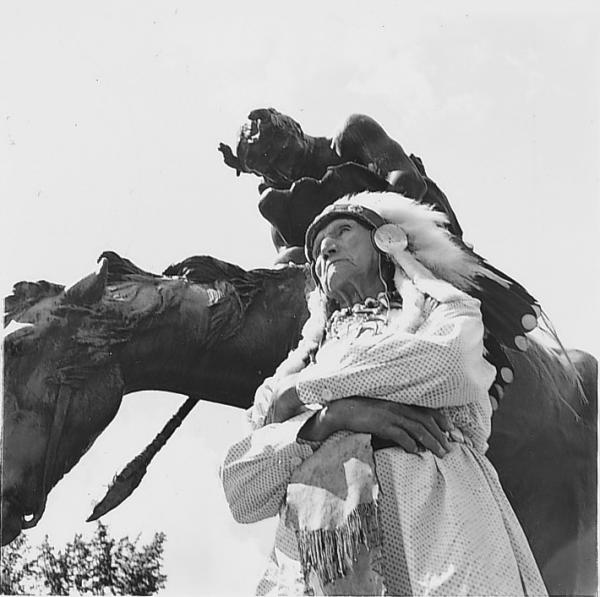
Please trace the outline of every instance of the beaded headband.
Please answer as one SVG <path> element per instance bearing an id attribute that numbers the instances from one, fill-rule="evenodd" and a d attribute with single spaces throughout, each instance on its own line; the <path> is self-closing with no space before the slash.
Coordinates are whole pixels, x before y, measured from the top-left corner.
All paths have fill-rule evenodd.
<path id="1" fill-rule="evenodd" d="M 354 203 L 336 202 L 323 210 L 308 227 L 306 234 L 305 247 L 305 251 L 308 262 L 314 266 L 313 246 L 317 235 L 328 223 L 337 219 L 344 218 L 352 219 L 362 224 L 369 229 L 376 229 L 388 222 L 376 212 L 366 207 Z"/>

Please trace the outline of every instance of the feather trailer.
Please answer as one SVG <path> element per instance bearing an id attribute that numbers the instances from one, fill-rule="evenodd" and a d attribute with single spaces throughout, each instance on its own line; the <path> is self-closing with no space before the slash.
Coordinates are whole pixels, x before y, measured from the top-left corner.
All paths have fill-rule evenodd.
<path id="1" fill-rule="evenodd" d="M 489 390 L 490 397 L 492 398 L 492 404 L 495 410 L 503 397 L 506 387 L 514 380 L 514 369 L 512 363 L 505 351 L 494 337 L 486 331 L 484 335 L 484 357 L 496 367 L 496 377 L 492 385 Z"/>
<path id="2" fill-rule="evenodd" d="M 525 334 L 537 326 L 537 318 L 529 305 L 520 303 L 511 296 L 510 290 L 500 288 L 495 284 L 482 283 L 480 287 L 469 293 L 481 301 L 481 309 L 484 326 L 503 346 L 516 350 L 525 350 L 527 342 Z M 526 314 L 531 320 L 525 319 L 527 328 L 522 324 Z"/>

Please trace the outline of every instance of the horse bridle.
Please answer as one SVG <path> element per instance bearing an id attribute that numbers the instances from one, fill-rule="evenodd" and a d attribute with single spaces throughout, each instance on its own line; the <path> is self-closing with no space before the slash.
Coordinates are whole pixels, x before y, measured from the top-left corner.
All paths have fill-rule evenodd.
<path id="1" fill-rule="evenodd" d="M 48 484 L 51 477 L 50 473 L 54 473 L 53 463 L 55 462 L 57 450 L 70 404 L 73 390 L 71 386 L 61 383 L 56 392 L 55 408 L 50 433 L 46 447 L 43 472 L 41 483 L 42 500 L 30 519 L 31 513 L 24 513 L 22 516 L 22 529 L 28 529 L 37 525 L 45 510 L 49 489 Z"/>

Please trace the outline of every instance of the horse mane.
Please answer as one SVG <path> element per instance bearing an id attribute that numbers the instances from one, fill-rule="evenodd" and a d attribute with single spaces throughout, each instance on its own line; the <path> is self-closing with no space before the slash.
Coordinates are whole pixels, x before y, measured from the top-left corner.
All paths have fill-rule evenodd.
<path id="1" fill-rule="evenodd" d="M 163 276 L 183 277 L 192 282 L 202 284 L 210 284 L 220 281 L 226 281 L 232 286 L 244 311 L 249 306 L 256 294 L 264 290 L 266 282 L 275 280 L 284 281 L 295 275 L 300 270 L 307 272 L 306 267 L 292 264 L 278 269 L 270 269 L 262 268 L 247 270 L 235 265 L 210 256 L 202 255 L 187 258 L 181 262 L 171 265 L 163 272 Z"/>
<path id="2" fill-rule="evenodd" d="M 207 255 L 190 257 L 180 262 L 171 265 L 163 271 L 163 276 L 171 276 L 184 277 L 191 281 L 198 283 L 208 283 L 225 279 L 229 280 L 236 279 L 242 279 L 247 275 L 247 271 L 238 266 Z"/>
<path id="3" fill-rule="evenodd" d="M 124 281 L 132 276 L 139 276 L 151 278 L 158 278 L 159 276 L 140 268 L 128 259 L 123 257 L 112 251 L 104 251 L 97 260 L 99 262 L 103 259 L 108 260 L 108 275 L 107 279 L 108 283 L 115 283 Z"/>
<path id="4" fill-rule="evenodd" d="M 246 304 L 259 291 L 263 289 L 265 281 L 277 279 L 284 280 L 303 266 L 292 265 L 277 269 L 262 268 L 246 270 L 238 266 L 207 255 L 189 257 L 180 262 L 170 265 L 159 275 L 142 269 L 129 260 L 112 251 L 104 251 L 97 260 L 107 259 L 108 263 L 107 283 L 112 284 L 128 281 L 142 281 L 142 279 L 159 279 L 163 277 L 181 277 L 198 284 L 213 284 L 219 281 L 230 283 L 239 294 L 242 304 Z M 15 284 L 11 295 L 5 297 L 5 325 L 19 314 L 45 298 L 57 297 L 64 290 L 66 286 L 42 280 L 36 282 L 22 281 Z"/>
<path id="5" fill-rule="evenodd" d="M 191 257 L 170 266 L 160 275 L 143 270 L 127 259 L 110 250 L 101 254 L 100 259 L 108 260 L 107 283 L 116 286 L 123 284 L 127 287 L 134 286 L 133 296 L 145 285 L 166 281 L 170 278 L 181 278 L 198 285 L 206 287 L 212 297 L 209 307 L 210 319 L 204 342 L 207 349 L 217 341 L 223 341 L 235 335 L 244 325 L 245 315 L 255 296 L 266 289 L 268 281 L 289 281 L 301 271 L 305 274 L 305 267 L 291 266 L 278 269 L 256 269 L 247 271 L 240 267 L 209 256 L 199 256 Z M 161 293 L 155 302 L 137 312 L 126 317 L 113 302 L 101 299 L 96 303 L 84 307 L 62 301 L 52 307 L 54 316 L 49 322 L 55 322 L 70 314 L 81 317 L 77 331 L 72 337 L 72 344 L 65 362 L 69 363 L 60 374 L 74 380 L 83 378 L 83 370 L 97 368 L 110 360 L 115 349 L 129 342 L 136 330 L 162 313 L 172 305 L 172 298 L 167 301 Z M 6 298 L 6 323 L 15 318 L 44 298 L 56 297 L 65 291 L 64 286 L 44 281 L 34 282 L 20 282 L 15 285 L 12 295 Z M 36 348 L 39 335 L 35 334 L 14 334 L 8 337 L 5 344 L 6 350 L 12 354 L 22 354 Z"/>
<path id="6" fill-rule="evenodd" d="M 176 278 L 181 278 L 210 290 L 214 300 L 209 304 L 210 316 L 210 324 L 204 339 L 206 348 L 213 345 L 215 341 L 224 341 L 237 333 L 243 325 L 246 312 L 255 296 L 265 289 L 265 284 L 268 280 L 277 279 L 286 280 L 291 278 L 291 272 L 288 267 L 277 270 L 259 269 L 247 271 L 238 266 L 210 256 L 194 256 L 169 266 L 159 275 L 143 270 L 127 259 L 111 251 L 105 251 L 99 258 L 108 260 L 108 273 L 107 280 L 109 284 L 130 283 L 138 284 Z M 101 350 L 108 353 L 117 346 L 128 341 L 135 329 L 149 317 L 154 318 L 168 306 L 161 301 L 135 319 L 124 322 L 120 320 L 120 313 L 111 311 L 100 302 L 96 307 L 96 313 L 88 322 L 90 327 L 86 329 L 87 334 L 81 334 L 78 343 L 87 342 L 87 336 L 91 339 L 94 350 L 98 351 L 101 345 L 106 347 Z M 112 329 L 116 330 L 109 339 L 102 331 L 102 323 L 113 319 Z M 102 336 L 101 343 L 94 332 L 96 328 Z"/>

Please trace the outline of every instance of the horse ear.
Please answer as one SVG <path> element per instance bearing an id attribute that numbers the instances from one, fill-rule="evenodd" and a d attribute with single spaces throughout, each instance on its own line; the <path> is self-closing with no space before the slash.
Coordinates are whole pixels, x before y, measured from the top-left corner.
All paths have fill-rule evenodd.
<path id="1" fill-rule="evenodd" d="M 107 281 L 108 269 L 108 258 L 102 258 L 98 269 L 74 284 L 65 291 L 65 299 L 68 303 L 82 306 L 95 304 L 103 296 Z"/>

